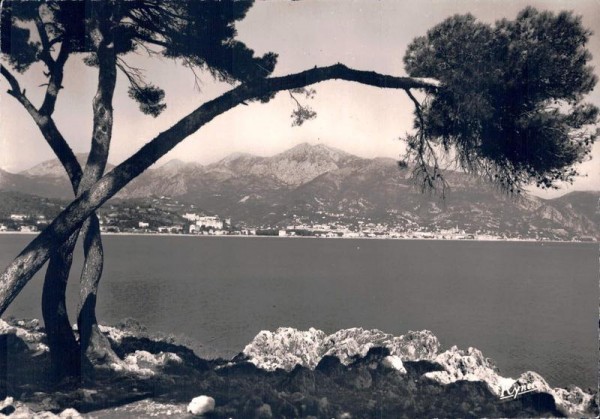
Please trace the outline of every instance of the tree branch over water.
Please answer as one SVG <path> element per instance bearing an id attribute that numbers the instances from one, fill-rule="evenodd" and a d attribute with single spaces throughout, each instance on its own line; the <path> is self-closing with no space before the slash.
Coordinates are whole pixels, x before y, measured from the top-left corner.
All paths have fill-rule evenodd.
<path id="1" fill-rule="evenodd" d="M 174 125 L 154 138 L 134 154 L 103 177 L 75 200 L 39 235 L 19 254 L 0 276 L 0 315 L 4 312 L 21 290 L 61 244 L 100 206 L 182 141 L 216 117 L 247 101 L 260 100 L 266 103 L 276 92 L 300 88 L 328 80 L 342 80 L 355 82 L 381 88 L 400 89 L 405 91 L 409 89 L 423 89 L 427 91 L 435 91 L 439 88 L 437 82 L 424 79 L 407 77 L 397 77 L 374 72 L 351 69 L 340 63 L 327 67 L 317 67 L 298 73 L 285 76 L 262 79 L 255 82 L 244 83 L 213 100 L 206 102 L 180 120 Z"/>

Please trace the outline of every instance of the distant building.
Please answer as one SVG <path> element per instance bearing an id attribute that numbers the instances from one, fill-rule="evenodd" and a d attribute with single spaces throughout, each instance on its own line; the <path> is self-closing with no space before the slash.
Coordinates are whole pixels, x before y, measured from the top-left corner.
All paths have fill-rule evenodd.
<path id="1" fill-rule="evenodd" d="M 10 217 L 11 220 L 16 221 L 22 221 L 26 219 L 27 217 L 27 215 L 23 214 L 11 214 Z"/>
<path id="2" fill-rule="evenodd" d="M 193 222 L 197 221 L 198 218 L 202 216 L 199 215 L 194 213 L 186 213 L 182 216 L 185 220 L 186 219 Z"/>
<path id="3" fill-rule="evenodd" d="M 189 233 L 198 232 L 200 228 L 222 230 L 227 226 L 231 226 L 231 218 L 222 219 L 218 216 L 207 216 L 194 213 L 186 213 L 181 216 L 185 219 L 191 222 L 196 227 L 189 227 Z"/>
<path id="4" fill-rule="evenodd" d="M 35 232 L 37 231 L 37 227 L 33 225 L 24 225 L 20 227 L 20 231 L 23 232 Z"/>
<path id="5" fill-rule="evenodd" d="M 278 236 L 283 237 L 287 236 L 287 234 L 286 230 L 279 230 L 278 232 Z"/>
<path id="6" fill-rule="evenodd" d="M 195 221 L 196 226 L 201 227 L 217 229 L 223 229 L 224 227 L 224 222 L 217 216 L 199 216 Z"/>
<path id="7" fill-rule="evenodd" d="M 149 228 L 149 224 L 150 223 L 141 221 L 139 222 L 138 223 L 138 227 L 141 228 Z"/>
<path id="8" fill-rule="evenodd" d="M 176 225 L 172 226 L 161 226 L 156 229 L 160 233 L 165 233 L 176 234 L 183 233 L 183 226 L 179 225 Z"/>
<path id="9" fill-rule="evenodd" d="M 0 231 L 7 231 L 8 229 L 6 225 L 2 224 L 0 224 Z"/>

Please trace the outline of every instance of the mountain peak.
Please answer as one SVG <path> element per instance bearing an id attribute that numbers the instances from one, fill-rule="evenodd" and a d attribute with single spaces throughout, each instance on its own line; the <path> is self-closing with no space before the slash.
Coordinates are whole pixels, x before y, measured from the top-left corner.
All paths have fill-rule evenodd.
<path id="1" fill-rule="evenodd" d="M 54 158 L 54 159 L 47 160 L 18 173 L 20 174 L 32 177 L 37 177 L 60 178 L 66 177 L 66 172 L 62 164 L 58 159 Z M 75 156 L 81 167 L 84 168 L 86 164 L 88 156 L 88 153 L 76 153 Z M 107 171 L 111 169 L 114 165 L 108 164 L 107 167 Z"/>
<path id="2" fill-rule="evenodd" d="M 241 159 L 253 158 L 255 156 L 249 153 L 243 152 L 235 152 L 228 155 L 222 159 L 217 162 L 217 164 L 228 164 Z"/>
<path id="3" fill-rule="evenodd" d="M 167 162 L 160 167 L 162 169 L 173 170 L 177 170 L 185 166 L 187 163 L 179 159 L 172 159 Z"/>
<path id="4" fill-rule="evenodd" d="M 337 162 L 344 159 L 356 157 L 346 152 L 323 144 L 311 144 L 307 142 L 304 142 L 273 157 L 285 157 L 295 159 L 293 160 L 304 159 L 312 160 L 319 159 L 326 159 L 335 162 Z"/>

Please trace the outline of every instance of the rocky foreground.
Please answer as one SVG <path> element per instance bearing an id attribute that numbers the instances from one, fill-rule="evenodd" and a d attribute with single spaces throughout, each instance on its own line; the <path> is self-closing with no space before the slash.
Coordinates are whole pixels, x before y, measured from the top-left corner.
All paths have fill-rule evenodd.
<path id="1" fill-rule="evenodd" d="M 300 331 L 292 328 L 281 328 L 274 332 L 262 331 L 234 360 L 204 360 L 169 337 L 152 335 L 139 325 L 130 322 L 114 327 L 102 327 L 123 362 L 106 366 L 79 380 L 54 384 L 47 375 L 49 358 L 43 330 L 37 321 L 13 321 L 8 323 L 0 320 L 0 390 L 0 413 L 14 417 L 74 418 L 83 417 L 190 417 L 201 414 L 208 418 L 385 418 L 446 417 L 598 417 L 598 393 L 592 394 L 575 387 L 564 389 L 551 388 L 542 377 L 533 372 L 526 372 L 516 379 L 502 377 L 492 362 L 476 349 L 461 350 L 455 347 L 443 351 L 437 338 L 429 331 L 412 332 L 396 337 L 377 330 L 347 329 L 328 335 L 319 330 Z"/>

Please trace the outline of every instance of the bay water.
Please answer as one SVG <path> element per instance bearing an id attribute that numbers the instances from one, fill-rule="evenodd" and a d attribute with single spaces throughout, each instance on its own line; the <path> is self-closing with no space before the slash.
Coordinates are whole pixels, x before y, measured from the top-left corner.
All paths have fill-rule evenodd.
<path id="1" fill-rule="evenodd" d="M 509 242 L 231 237 L 143 236 L 108 235 L 104 237 L 105 267 L 98 300 L 98 316 L 102 324 L 114 324 L 126 318 L 134 318 L 151 330 L 178 336 L 201 355 L 231 357 L 240 352 L 260 330 L 289 326 L 304 330 L 313 327 L 329 333 L 348 327 L 376 328 L 397 336 L 412 330 L 431 329 L 445 349 L 457 344 L 459 348 L 475 347 L 494 360 L 503 375 L 515 377 L 527 370 L 537 371 L 553 386 L 579 385 L 585 388 L 596 387 L 598 378 L 598 245 L 593 243 Z M 43 276 L 43 271 L 33 278 L 3 316 L 20 318 L 41 318 L 40 302 Z M 0 237 L 0 266 L 4 268 L 34 236 L 3 233 Z M 71 322 L 77 303 L 77 283 L 82 261 L 82 251 L 77 252 L 68 292 Z"/>

